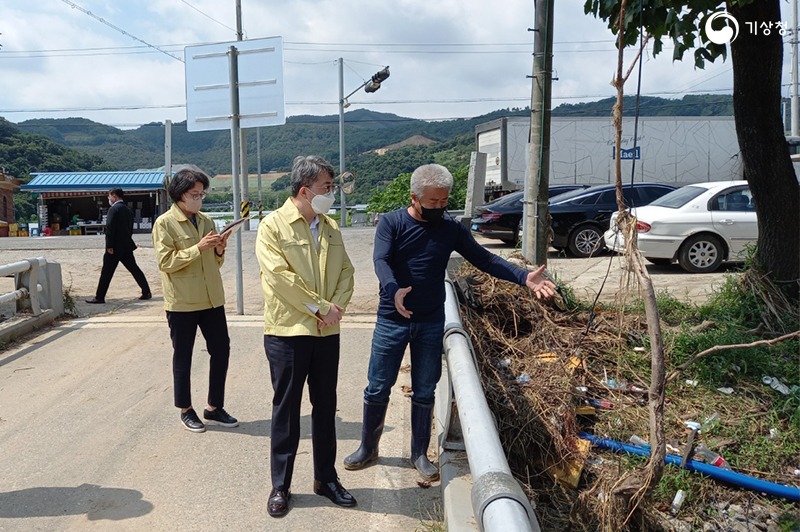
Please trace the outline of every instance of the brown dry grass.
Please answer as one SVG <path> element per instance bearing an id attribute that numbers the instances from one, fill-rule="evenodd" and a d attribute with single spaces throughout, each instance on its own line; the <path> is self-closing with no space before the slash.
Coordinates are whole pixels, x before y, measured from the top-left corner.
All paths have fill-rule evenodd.
<path id="1" fill-rule="evenodd" d="M 661 530 L 670 528 L 665 514 L 670 502 L 657 494 L 631 515 L 624 498 L 609 496 L 632 469 L 644 464 L 640 460 L 593 451 L 586 462 L 577 491 L 559 484 L 552 477 L 553 469 L 573 459 L 583 461 L 578 451 L 579 432 L 583 431 L 624 442 L 634 433 L 648 439 L 648 413 L 643 390 L 648 388 L 649 353 L 633 350 L 645 345 L 647 329 L 643 314 L 619 312 L 602 307 L 565 310 L 537 301 L 527 288 L 500 281 L 464 264 L 456 277 L 472 276 L 479 284 L 472 289 L 483 306 L 477 310 L 461 305 L 462 321 L 470 335 L 481 372 L 485 395 L 496 417 L 499 433 L 511 468 L 534 503 L 542 530 Z M 679 379 L 668 387 L 664 434 L 674 449 L 681 449 L 686 440 L 685 419 L 703 419 L 711 408 L 727 420 L 748 414 L 756 416 L 765 413 L 758 403 L 734 404 L 717 392 L 703 392 Z M 725 488 L 710 481 L 695 486 L 694 496 L 700 500 L 736 499 Z M 595 415 L 577 416 L 575 409 L 591 400 L 604 401 Z M 605 379 L 627 382 L 627 391 L 612 390 L 604 384 Z M 759 474 L 764 479 L 787 482 L 787 476 L 768 472 Z M 748 390 L 742 383 L 742 392 L 757 396 L 759 389 Z M 726 441 L 714 441 L 716 448 L 725 449 Z M 702 482 L 696 474 L 689 482 Z"/>

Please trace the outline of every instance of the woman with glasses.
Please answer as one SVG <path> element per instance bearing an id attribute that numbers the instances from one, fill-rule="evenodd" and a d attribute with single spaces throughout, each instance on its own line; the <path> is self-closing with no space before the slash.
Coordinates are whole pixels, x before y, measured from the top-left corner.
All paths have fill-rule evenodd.
<path id="1" fill-rule="evenodd" d="M 210 372 L 207 405 L 202 415 L 206 421 L 228 427 L 238 427 L 238 421 L 224 410 L 225 385 L 229 359 L 230 345 L 224 307 L 225 296 L 220 272 L 229 234 L 217 235 L 214 221 L 200 211 L 209 183 L 209 177 L 197 167 L 181 170 L 170 181 L 167 190 L 173 203 L 169 210 L 155 220 L 152 235 L 163 287 L 164 302 L 173 348 L 174 403 L 180 410 L 180 419 L 184 428 L 192 432 L 203 432 L 207 430 L 192 406 L 190 377 L 193 348 L 198 326 L 205 339 L 210 359 Z"/>

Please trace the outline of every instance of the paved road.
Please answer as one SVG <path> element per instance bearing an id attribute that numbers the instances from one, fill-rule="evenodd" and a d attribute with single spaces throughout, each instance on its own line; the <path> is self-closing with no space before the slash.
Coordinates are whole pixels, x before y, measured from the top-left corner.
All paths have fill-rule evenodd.
<path id="1" fill-rule="evenodd" d="M 169 338 L 152 253 L 144 238 L 136 257 L 153 284 L 154 300 L 136 301 L 136 285 L 124 268 L 116 273 L 106 305 L 90 306 L 80 300 L 91 296 L 98 276 L 103 243 L 101 237 L 64 237 L 47 239 L 2 239 L 3 263 L 40 254 L 61 262 L 82 318 L 68 320 L 0 352 L 0 506 L 0 530 L 74 530 L 92 527 L 106 530 L 412 530 L 441 511 L 439 486 L 423 490 L 409 464 L 409 401 L 399 388 L 408 381 L 402 373 L 388 413 L 379 464 L 359 472 L 339 471 L 342 481 L 360 502 L 356 509 L 341 509 L 313 493 L 310 439 L 310 404 L 303 405 L 302 436 L 293 485 L 292 511 L 282 520 L 271 519 L 265 511 L 269 490 L 268 457 L 271 389 L 262 340 L 261 304 L 256 262 L 251 253 L 244 253 L 245 315 L 235 315 L 234 259 L 226 264 L 227 305 L 232 347 L 226 406 L 242 423 L 235 429 L 212 428 L 200 435 L 182 430 L 172 400 Z M 373 312 L 364 312 L 373 297 L 364 292 L 343 324 L 338 414 L 339 461 L 356 447 L 360 436 L 361 402 L 374 317 Z M 208 362 L 198 342 L 193 370 L 194 406 L 204 404 Z M 374 292 L 377 284 L 368 261 L 357 264 L 359 284 Z M 371 229 L 353 229 L 347 236 L 360 242 L 371 235 Z M 252 250 L 253 232 L 243 235 L 243 250 Z"/>
<path id="2" fill-rule="evenodd" d="M 154 300 L 139 302 L 136 284 L 126 270 L 118 269 L 104 305 L 88 305 L 82 300 L 93 295 L 101 265 L 103 236 L 16 238 L 0 239 L 2 264 L 41 255 L 62 265 L 64 281 L 80 318 L 58 322 L 56 326 L 0 351 L 0 487 L 0 530 L 67 530 L 93 527 L 104 530 L 414 530 L 422 520 L 441 515 L 441 490 L 419 488 L 414 471 L 408 466 L 409 404 L 400 387 L 408 383 L 408 374 L 401 374 L 388 415 L 379 464 L 360 472 L 339 471 L 343 482 L 360 502 L 356 509 L 341 509 L 313 493 L 309 432 L 310 404 L 304 404 L 301 445 L 293 485 L 293 509 L 284 520 L 267 517 L 269 423 L 271 391 L 262 342 L 261 301 L 257 264 L 252 252 L 256 232 L 242 232 L 244 315 L 236 315 L 235 250 L 231 249 L 224 269 L 232 348 L 226 407 L 241 420 L 241 427 L 194 434 L 181 429 L 172 400 L 169 339 L 150 235 L 137 235 L 137 260 L 151 282 Z M 361 398 L 376 304 L 377 281 L 372 270 L 371 255 L 374 227 L 345 229 L 345 243 L 356 268 L 356 291 L 343 325 L 338 414 L 339 461 L 355 448 L 360 435 Z M 593 298 L 611 264 L 611 274 L 602 293 L 602 300 L 613 300 L 623 275 L 618 259 L 607 256 L 581 260 L 551 256 L 548 267 L 580 297 Z M 650 268 L 657 289 L 671 288 L 676 296 L 700 301 L 723 274 L 689 275 L 676 268 Z M 203 404 L 208 363 L 198 344 L 192 373 L 196 407 Z M 500 243 L 482 240 L 488 249 L 502 254 L 510 251 Z M 0 291 L 7 292 L 9 280 L 0 278 Z"/>

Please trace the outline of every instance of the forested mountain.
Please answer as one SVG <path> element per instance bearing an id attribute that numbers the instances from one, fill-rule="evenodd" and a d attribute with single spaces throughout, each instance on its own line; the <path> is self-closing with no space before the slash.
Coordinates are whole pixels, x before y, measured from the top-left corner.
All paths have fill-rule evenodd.
<path id="1" fill-rule="evenodd" d="M 356 175 L 356 190 L 348 198 L 349 203 L 366 203 L 375 190 L 381 190 L 399 175 L 410 172 L 422 163 L 439 162 L 455 172 L 465 169 L 474 146 L 474 126 L 505 116 L 530 116 L 527 107 L 499 110 L 474 118 L 431 122 L 366 110 L 354 110 L 345 114 L 346 167 Z M 165 126 L 161 123 L 147 124 L 132 130 L 122 130 L 81 118 L 28 120 L 15 125 L 0 118 L 0 164 L 8 173 L 26 182 L 34 171 L 130 170 L 161 167 L 164 163 Z M 286 125 L 261 128 L 261 168 L 264 173 L 289 171 L 293 157 L 302 154 L 320 154 L 339 168 L 339 136 L 338 115 L 317 116 L 301 115 L 287 118 Z M 172 162 L 177 163 L 194 163 L 213 175 L 230 173 L 230 131 L 188 132 L 183 121 L 172 126 Z M 691 95 L 672 100 L 650 97 L 641 97 L 639 111 L 642 116 L 732 116 L 732 100 L 730 95 Z M 596 117 L 610 116 L 614 98 L 578 104 L 562 104 L 552 110 L 552 116 Z M 378 155 L 374 150 L 401 142 L 416 135 L 421 135 L 436 142 L 425 146 L 406 146 Z M 251 130 L 247 133 L 249 172 L 256 173 L 256 132 Z M 635 111 L 635 97 L 627 96 L 624 103 L 625 116 L 632 116 Z M 15 202 L 22 213 L 30 200 L 27 194 L 16 193 Z M 285 195 L 286 191 L 271 189 L 270 194 Z"/>
<path id="2" fill-rule="evenodd" d="M 639 99 L 639 116 L 733 116 L 732 95 L 724 95 L 700 94 L 698 95 L 687 95 L 680 99 L 666 99 L 655 97 L 644 96 Z M 552 116 L 598 117 L 609 116 L 617 98 L 608 98 L 593 102 L 574 104 L 561 104 L 552 110 Z M 636 96 L 625 96 L 623 102 L 623 116 L 634 116 L 636 109 Z"/>
<path id="3" fill-rule="evenodd" d="M 165 125 L 158 123 L 147 124 L 133 130 L 121 130 L 80 118 L 64 119 L 40 119 L 21 122 L 18 127 L 28 133 L 44 135 L 55 141 L 85 153 L 102 157 L 118 170 L 129 170 L 158 167 L 164 164 Z M 345 134 L 346 150 L 350 157 L 405 140 L 414 135 L 422 135 L 438 142 L 445 142 L 463 134 L 474 135 L 474 125 L 503 116 L 527 114 L 525 109 L 504 109 L 477 118 L 432 122 L 365 110 L 357 110 L 345 114 Z M 262 172 L 288 170 L 294 157 L 300 154 L 320 154 L 338 167 L 339 139 L 338 115 L 322 116 L 301 115 L 287 118 L 286 125 L 260 128 Z M 230 173 L 230 131 L 187 132 L 185 121 L 172 125 L 172 161 L 181 163 L 188 162 L 196 164 L 211 174 Z M 256 172 L 256 132 L 249 129 L 247 137 L 250 172 Z"/>
<path id="4" fill-rule="evenodd" d="M 23 180 L 31 171 L 100 169 L 129 170 L 158 167 L 164 164 L 165 125 L 158 123 L 147 124 L 132 130 L 122 130 L 81 118 L 28 120 L 15 125 L 2 120 L 5 139 L 1 137 L 0 163 Z M 432 122 L 365 110 L 355 110 L 345 114 L 345 138 L 348 167 L 371 184 L 385 182 L 425 161 L 444 158 L 438 153 L 446 149 L 451 160 L 466 164 L 474 143 L 474 129 L 476 125 L 504 116 L 529 116 L 528 108 L 500 109 L 475 118 Z M 286 125 L 261 128 L 261 171 L 287 171 L 297 154 L 320 154 L 338 166 L 339 138 L 338 115 L 318 116 L 300 115 L 287 118 Z M 229 131 L 188 132 L 183 121 L 172 126 L 172 161 L 176 163 L 194 163 L 213 175 L 230 173 L 230 135 Z M 703 116 L 732 114 L 731 97 L 726 95 L 692 95 L 676 100 L 648 97 L 640 98 L 640 113 L 647 116 L 666 115 Z M 553 116 L 609 116 L 614 100 L 610 98 L 590 103 L 558 105 L 552 112 Z M 404 140 L 415 135 L 421 135 L 437 142 L 429 146 L 408 146 L 378 157 L 372 151 Z M 256 132 L 250 129 L 247 136 L 250 172 L 256 172 Z M 625 97 L 625 115 L 634 113 L 635 98 Z M 8 137 L 14 137 L 14 149 L 10 148 Z"/>
<path id="5" fill-rule="evenodd" d="M 121 130 L 80 118 L 64 119 L 38 119 L 21 122 L 17 127 L 26 133 L 45 135 L 54 141 L 90 155 L 101 157 L 119 171 L 158 167 L 163 165 L 164 125 L 160 123 L 147 124 L 133 130 Z M 440 142 L 451 140 L 461 135 L 474 135 L 475 125 L 504 116 L 528 115 L 527 108 L 501 109 L 475 118 L 431 122 L 366 110 L 357 110 L 345 113 L 345 134 L 346 150 L 350 157 L 401 141 L 413 135 L 421 135 Z M 338 166 L 338 115 L 317 116 L 301 115 L 287 118 L 286 125 L 261 128 L 261 147 L 262 171 L 287 170 L 296 154 L 313 153 L 322 155 Z M 183 121 L 172 126 L 172 160 L 176 162 L 192 162 L 212 173 L 230 173 L 230 135 L 228 131 L 188 132 Z M 641 98 L 640 113 L 645 116 L 668 115 L 703 116 L 732 114 L 731 97 L 726 95 L 690 95 L 678 100 L 649 97 Z M 614 100 L 610 98 L 596 102 L 558 105 L 552 112 L 553 116 L 609 116 Z M 247 137 L 249 154 L 255 154 L 256 134 L 251 130 Z M 625 115 L 634 113 L 634 98 L 629 96 L 625 102 Z M 250 170 L 255 172 L 256 164 L 251 155 Z"/>
<path id="6" fill-rule="evenodd" d="M 59 142 L 44 135 L 25 133 L 13 124 L 0 117 L 0 165 L 7 174 L 26 180 L 31 172 L 80 171 L 90 171 L 113 170 L 116 169 L 101 157 L 90 155 L 80 150 L 70 148 Z"/>

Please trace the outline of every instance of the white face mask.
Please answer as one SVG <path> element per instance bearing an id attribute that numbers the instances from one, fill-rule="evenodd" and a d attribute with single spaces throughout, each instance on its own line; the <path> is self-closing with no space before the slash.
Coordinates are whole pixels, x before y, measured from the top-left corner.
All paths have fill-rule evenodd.
<path id="1" fill-rule="evenodd" d="M 203 203 L 202 198 L 194 199 L 188 194 L 183 197 L 182 201 L 187 211 L 193 213 L 197 213 L 201 210 Z"/>
<path id="2" fill-rule="evenodd" d="M 324 214 L 328 212 L 332 206 L 335 200 L 335 197 L 333 191 L 331 191 L 326 194 L 315 194 L 311 202 L 311 206 L 315 213 L 320 214 Z"/>

